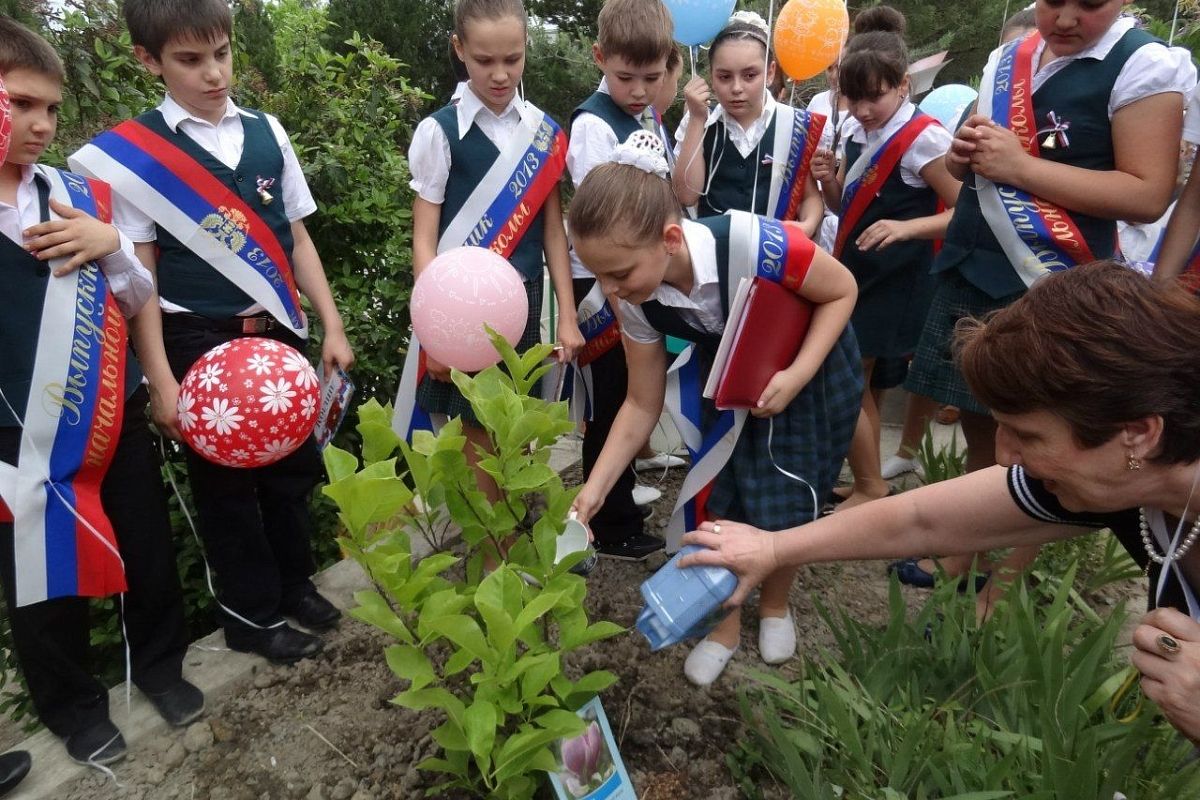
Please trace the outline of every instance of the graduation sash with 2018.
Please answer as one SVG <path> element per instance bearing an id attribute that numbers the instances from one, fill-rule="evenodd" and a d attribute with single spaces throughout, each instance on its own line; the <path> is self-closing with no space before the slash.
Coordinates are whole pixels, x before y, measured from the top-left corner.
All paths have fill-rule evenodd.
<path id="1" fill-rule="evenodd" d="M 116 546 L 114 532 L 101 504 L 100 487 L 118 445 L 124 412 L 127 341 L 125 321 L 99 266 L 90 262 L 70 274 L 48 279 L 37 340 L 36 353 L 21 429 L 18 466 L 0 462 L 0 518 L 14 525 L 15 595 L 19 607 L 57 597 L 79 596 L 100 597 L 126 591 L 123 563 Z M 49 183 L 52 198 L 108 222 L 111 210 L 109 187 L 63 171 L 38 166 L 38 175 Z M 50 267 L 57 270 L 67 259 L 57 259 Z"/>
<path id="2" fill-rule="evenodd" d="M 544 203 L 556 188 L 565 166 L 567 138 L 562 130 L 547 114 L 538 119 L 522 120 L 512 138 L 441 235 L 437 247 L 438 254 L 459 246 L 475 246 L 489 249 L 506 258 L 511 255 L 542 210 Z M 433 420 L 415 404 L 416 390 L 425 374 L 425 359 L 415 335 L 411 339 L 402 374 L 393 417 L 393 430 L 410 442 L 415 431 L 434 429 Z"/>
<path id="3" fill-rule="evenodd" d="M 995 183 L 977 174 L 975 180 L 982 214 L 1006 255 L 1023 282 L 1029 287 L 1046 272 L 1060 271 L 1095 259 L 1081 231 L 1067 210 L 1016 187 Z M 1006 45 L 1001 52 L 995 72 L 990 77 L 985 73 L 979 96 L 979 112 L 1014 132 L 1026 152 L 1037 158 L 1040 154 L 1039 134 L 1033 104 L 1034 59 L 1041 37 L 1036 31 L 1024 38 Z M 1059 137 L 1058 128 L 1050 132 L 1050 137 Z"/>
<path id="4" fill-rule="evenodd" d="M 744 409 L 720 411 L 705 424 L 703 389 L 706 380 L 696 345 L 691 345 L 679 355 L 667 372 L 666 407 L 689 452 L 692 465 L 682 485 L 667 531 L 667 551 L 679 550 L 681 536 L 709 518 L 706 507 L 714 481 L 729 460 L 749 413 Z M 784 221 L 731 210 L 726 296 L 733 298 L 742 279 L 757 276 L 777 283 L 798 294 L 815 255 L 815 246 L 796 222 Z"/>

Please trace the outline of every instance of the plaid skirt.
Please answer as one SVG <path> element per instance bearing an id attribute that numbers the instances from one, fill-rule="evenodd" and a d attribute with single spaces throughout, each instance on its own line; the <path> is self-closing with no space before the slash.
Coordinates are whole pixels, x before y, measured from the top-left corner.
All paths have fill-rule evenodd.
<path id="1" fill-rule="evenodd" d="M 963 410 L 985 415 L 991 413 L 971 393 L 957 365 L 953 345 L 955 327 L 960 319 L 981 317 L 1012 304 L 1023 294 L 1024 290 L 996 299 L 992 297 L 966 280 L 956 268 L 939 273 L 939 281 L 927 319 L 905 383 L 905 388 L 912 393 L 927 396 L 943 404 L 954 405 Z"/>
<path id="2" fill-rule="evenodd" d="M 465 423 L 479 428 L 479 422 L 467 400 L 452 382 L 437 380 L 426 374 L 417 387 L 416 400 L 418 407 L 429 413 L 444 414 L 450 418 L 461 417 Z M 540 279 L 524 282 L 529 308 L 527 322 L 521 337 L 515 348 L 519 354 L 541 342 L 540 326 L 543 297 L 543 283 Z M 540 391 L 539 385 L 535 384 L 530 391 L 533 396 L 538 396 Z"/>
<path id="3" fill-rule="evenodd" d="M 710 517 L 742 521 L 770 531 L 811 522 L 814 516 L 813 497 L 805 486 L 781 473 L 775 466 L 796 474 L 812 485 L 819 506 L 836 484 L 859 415 L 863 385 L 860 355 L 852 326 L 848 326 L 814 377 L 783 412 L 769 420 L 749 416 L 728 462 L 717 478 L 707 504 Z"/>

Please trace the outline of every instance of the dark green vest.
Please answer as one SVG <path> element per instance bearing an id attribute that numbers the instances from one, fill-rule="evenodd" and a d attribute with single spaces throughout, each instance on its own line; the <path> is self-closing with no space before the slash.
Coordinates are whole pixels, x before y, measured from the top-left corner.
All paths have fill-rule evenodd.
<path id="1" fill-rule="evenodd" d="M 606 123 L 613 131 L 619 143 L 623 143 L 633 132 L 643 129 L 639 120 L 625 111 L 613 101 L 610 95 L 604 92 L 596 91 L 574 110 L 571 117 L 572 122 L 582 113 L 590 113 L 596 116 Z"/>
<path id="2" fill-rule="evenodd" d="M 242 116 L 244 143 L 241 159 L 236 168 L 231 170 L 183 132 L 170 130 L 158 110 L 139 116 L 138 121 L 182 150 L 208 171 L 259 215 L 275 235 L 290 260 L 294 241 L 283 198 L 283 155 L 265 114 L 254 112 Z M 157 244 L 159 251 L 157 266 L 158 290 L 163 299 L 201 315 L 215 319 L 231 318 L 257 302 L 197 255 L 161 226 L 157 226 Z M 265 206 L 257 189 L 258 178 L 276 180 L 270 191 L 275 200 Z"/>
<path id="3" fill-rule="evenodd" d="M 655 300 L 649 300 L 639 305 L 650 325 L 662 334 L 676 337 L 696 344 L 709 364 L 716 352 L 722 335 L 701 331 L 689 324 L 673 307 L 667 306 Z M 728 285 L 731 218 L 727 214 L 695 220 L 708 228 L 714 236 L 720 294 L 723 309 L 727 318 L 730 304 Z"/>
<path id="4" fill-rule="evenodd" d="M 439 239 L 501 153 L 476 124 L 472 124 L 466 135 L 460 139 L 458 131 L 457 106 L 452 104 L 444 107 L 432 115 L 441 127 L 448 141 L 451 155 L 451 164 L 439 220 Z M 545 210 L 543 206 L 508 259 L 527 282 L 541 279 L 544 264 L 543 247 Z"/>
<path id="5" fill-rule="evenodd" d="M 1034 124 L 1039 128 L 1047 125 L 1047 114 L 1053 110 L 1059 119 L 1069 122 L 1070 147 L 1040 148 L 1041 158 L 1088 169 L 1111 170 L 1115 165 L 1111 126 L 1107 111 L 1109 98 L 1118 75 L 1129 57 L 1142 46 L 1158 40 L 1146 32 L 1135 28 L 1126 33 L 1103 61 L 1087 58 L 1074 61 L 1050 78 L 1033 94 Z M 1013 268 L 981 213 L 977 192 L 973 191 L 974 176 L 970 173 L 958 199 L 943 247 L 935 263 L 934 272 L 957 268 L 969 282 L 996 299 L 1025 290 L 1025 284 Z M 1072 212 L 1072 217 L 1097 259 L 1111 258 L 1116 249 L 1116 221 Z"/>
<path id="6" fill-rule="evenodd" d="M 4 403 L 0 403 L 0 427 L 17 427 L 24 417 L 35 363 L 37 342 L 44 305 L 46 288 L 51 277 L 49 264 L 38 260 L 4 235 L 0 235 L 0 272 L 3 276 L 4 298 L 0 323 L 0 389 L 16 414 L 16 419 Z M 131 349 L 127 349 L 125 390 L 127 398 L 141 384 L 142 374 Z M 50 190 L 39 176 L 33 181 L 39 196 L 40 218 L 43 222 L 49 219 L 48 199 Z"/>
<path id="7" fill-rule="evenodd" d="M 729 139 L 724 119 L 718 119 L 705 132 L 703 147 L 706 169 L 711 175 L 708 191 L 698 200 L 698 216 L 704 217 L 724 214 L 728 210 L 741 210 L 767 216 L 769 207 L 772 165 L 768 156 L 772 155 L 779 109 L 787 107 L 779 105 L 759 144 L 744 159 Z"/>
<path id="8" fill-rule="evenodd" d="M 922 269 L 927 271 L 933 260 L 933 241 L 916 239 L 892 244 L 885 248 L 867 251 L 860 250 L 855 243 L 859 235 L 869 226 L 882 219 L 907 220 L 933 215 L 937 212 L 938 196 L 931 187 L 915 188 L 905 183 L 901 175 L 901 166 L 897 164 L 848 236 L 840 259 L 854 274 L 859 285 L 860 293 L 864 293 L 873 283 L 884 279 L 896 271 L 910 268 L 915 264 L 923 265 Z M 862 144 L 847 139 L 845 151 L 845 164 L 853 165 L 862 152 Z"/>

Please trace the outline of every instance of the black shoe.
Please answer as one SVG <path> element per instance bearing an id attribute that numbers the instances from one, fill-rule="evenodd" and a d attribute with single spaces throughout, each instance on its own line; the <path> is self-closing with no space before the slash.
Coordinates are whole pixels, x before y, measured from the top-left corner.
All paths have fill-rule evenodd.
<path id="1" fill-rule="evenodd" d="M 205 708 L 205 698 L 201 690 L 181 677 L 178 682 L 161 692 L 143 692 L 162 717 L 173 727 L 183 727 L 200 717 Z"/>
<path id="2" fill-rule="evenodd" d="M 292 603 L 285 606 L 281 610 L 284 615 L 292 618 L 303 627 L 310 630 L 319 631 L 329 630 L 337 625 L 342 615 L 340 611 L 329 601 L 314 590 Z"/>
<path id="3" fill-rule="evenodd" d="M 29 772 L 31 765 L 31 756 L 27 751 L 17 750 L 0 755 L 0 797 L 5 795 L 18 785 Z"/>
<path id="4" fill-rule="evenodd" d="M 320 652 L 324 644 L 319 637 L 293 628 L 286 624 L 264 630 L 226 630 L 226 641 L 230 649 L 240 652 L 249 652 L 257 654 L 276 664 L 291 664 Z"/>
<path id="5" fill-rule="evenodd" d="M 641 561 L 665 547 L 664 540 L 645 534 L 636 534 L 619 543 L 596 543 L 597 553 L 602 557 L 628 561 Z"/>
<path id="6" fill-rule="evenodd" d="M 108 765 L 121 760 L 126 754 L 126 743 L 117 727 L 110 720 L 106 719 L 67 737 L 63 740 L 69 756 L 74 762 L 83 765 Z"/>

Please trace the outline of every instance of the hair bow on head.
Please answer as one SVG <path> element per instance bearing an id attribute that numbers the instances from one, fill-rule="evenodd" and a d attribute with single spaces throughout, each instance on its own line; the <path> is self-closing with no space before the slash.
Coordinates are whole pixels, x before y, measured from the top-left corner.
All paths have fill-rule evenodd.
<path id="1" fill-rule="evenodd" d="M 654 133 L 644 130 L 639 130 L 634 132 L 614 150 L 611 161 L 620 164 L 632 166 L 665 179 L 669 178 L 669 169 L 666 159 L 665 148 L 661 139 Z"/>
<path id="2" fill-rule="evenodd" d="M 727 22 L 726 27 L 738 23 L 746 24 L 759 30 L 765 34 L 769 35 L 770 31 L 768 23 L 757 12 L 746 10 L 741 10 L 733 13 Z"/>

